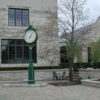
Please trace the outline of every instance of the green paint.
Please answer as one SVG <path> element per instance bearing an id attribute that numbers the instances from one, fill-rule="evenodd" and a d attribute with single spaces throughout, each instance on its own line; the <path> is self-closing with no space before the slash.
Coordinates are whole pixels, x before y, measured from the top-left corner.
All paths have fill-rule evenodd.
<path id="1" fill-rule="evenodd" d="M 28 84 L 34 84 L 35 83 L 35 79 L 34 76 L 35 78 L 34 73 L 34 67 L 32 59 L 32 49 L 34 45 L 34 44 L 37 40 L 38 38 L 37 31 L 36 33 L 37 29 L 33 28 L 30 24 L 29 27 L 24 31 L 26 32 L 30 30 L 34 31 L 35 32 L 37 36 L 36 39 L 33 43 L 29 43 L 27 44 L 29 48 L 29 61 L 28 74 Z"/>
<path id="2" fill-rule="evenodd" d="M 31 30 L 35 32 L 36 34 L 36 40 L 33 42 L 36 42 L 38 40 L 37 29 L 33 28 L 30 24 L 27 29 L 26 28 L 25 32 Z"/>
<path id="3" fill-rule="evenodd" d="M 32 60 L 32 52 L 33 44 L 29 44 L 29 61 L 28 74 L 28 83 L 30 84 L 34 84 L 35 83 L 34 74 L 34 66 Z"/>
<path id="4" fill-rule="evenodd" d="M 34 28 L 30 25 L 29 25 L 27 29 L 24 31 L 33 30 L 35 32 L 38 30 Z"/>

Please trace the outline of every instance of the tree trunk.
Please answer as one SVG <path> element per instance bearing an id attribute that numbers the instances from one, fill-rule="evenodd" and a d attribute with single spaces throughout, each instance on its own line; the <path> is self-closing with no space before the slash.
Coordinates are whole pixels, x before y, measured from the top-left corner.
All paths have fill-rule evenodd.
<path id="1" fill-rule="evenodd" d="M 73 62 L 72 58 L 69 62 L 69 79 L 72 83 L 73 79 Z"/>

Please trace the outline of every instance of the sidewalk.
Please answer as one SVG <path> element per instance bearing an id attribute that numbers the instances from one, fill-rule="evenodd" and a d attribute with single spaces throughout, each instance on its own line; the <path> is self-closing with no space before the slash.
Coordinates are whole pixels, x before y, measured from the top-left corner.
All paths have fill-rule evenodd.
<path id="1" fill-rule="evenodd" d="M 14 87 L 4 86 L 0 85 L 0 100 L 100 100 L 100 88 L 89 87 L 80 85 L 64 86 L 58 87 L 50 85 L 48 85 L 41 87 L 40 86 L 34 87 L 20 87 L 12 86 Z"/>

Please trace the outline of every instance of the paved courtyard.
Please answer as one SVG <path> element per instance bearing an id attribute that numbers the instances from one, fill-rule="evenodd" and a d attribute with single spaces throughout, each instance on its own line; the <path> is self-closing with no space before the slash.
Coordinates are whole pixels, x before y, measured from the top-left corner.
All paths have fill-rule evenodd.
<path id="1" fill-rule="evenodd" d="M 50 85 L 33 87 L 23 86 L 25 87 L 21 86 L 5 86 L 1 84 L 0 85 L 0 100 L 100 100 L 100 88 L 91 87 L 87 86 L 78 85 L 68 86 L 62 86 L 58 87 Z"/>

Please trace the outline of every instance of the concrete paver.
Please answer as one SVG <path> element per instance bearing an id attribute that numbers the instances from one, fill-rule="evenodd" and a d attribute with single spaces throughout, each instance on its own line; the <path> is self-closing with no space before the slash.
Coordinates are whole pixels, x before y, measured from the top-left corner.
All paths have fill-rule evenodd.
<path id="1" fill-rule="evenodd" d="M 12 87 L 1 85 L 0 86 L 0 100 L 100 100 L 100 88 L 98 88 L 86 86 L 79 85 L 65 86 L 55 87 L 57 86 L 48 85 L 41 87 L 37 86 L 39 87 L 23 87 L 19 86 L 19 87 L 14 86 Z"/>

